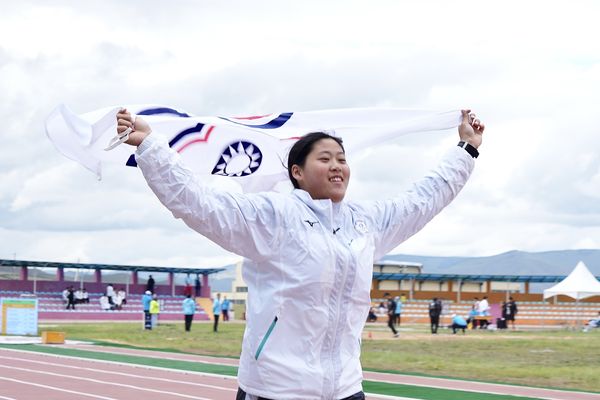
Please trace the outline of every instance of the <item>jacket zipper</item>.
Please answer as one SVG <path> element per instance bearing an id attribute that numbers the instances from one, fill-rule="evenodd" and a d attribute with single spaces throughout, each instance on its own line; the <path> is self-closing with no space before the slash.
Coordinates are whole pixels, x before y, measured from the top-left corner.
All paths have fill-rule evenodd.
<path id="1" fill-rule="evenodd" d="M 263 348 L 272 332 L 278 320 L 278 316 L 275 316 L 274 320 L 273 320 L 268 329 L 265 335 L 260 343 L 255 355 L 255 360 L 258 360 L 259 357 L 263 349 Z"/>

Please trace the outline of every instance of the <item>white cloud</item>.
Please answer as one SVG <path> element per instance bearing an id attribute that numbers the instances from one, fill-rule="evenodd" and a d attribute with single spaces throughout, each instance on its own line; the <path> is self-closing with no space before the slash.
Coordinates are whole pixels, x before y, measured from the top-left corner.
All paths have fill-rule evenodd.
<path id="1" fill-rule="evenodd" d="M 76 261 L 208 266 L 225 264 L 233 257 L 185 227 L 157 202 L 135 169 L 107 169 L 103 182 L 96 182 L 91 174 L 58 154 L 43 134 L 43 121 L 55 105 L 65 102 L 79 113 L 114 104 L 153 103 L 171 104 L 198 114 L 236 115 L 262 112 L 366 106 L 384 106 L 443 109 L 471 106 L 488 125 L 474 177 L 454 203 L 421 232 L 402 245 L 398 251 L 437 255 L 481 255 L 516 249 L 529 251 L 597 247 L 600 228 L 600 144 L 598 108 L 600 97 L 600 29 L 596 21 L 600 5 L 593 1 L 524 2 L 426 1 L 419 2 L 315 1 L 284 3 L 272 1 L 174 2 L 147 1 L 47 2 L 32 0 L 3 4 L 0 25 L 0 90 L 3 94 L 0 169 L 0 257 Z M 456 140 L 455 133 L 442 136 L 407 137 L 395 144 L 374 148 L 349 160 L 354 173 L 349 195 L 358 199 L 393 195 L 424 174 Z"/>

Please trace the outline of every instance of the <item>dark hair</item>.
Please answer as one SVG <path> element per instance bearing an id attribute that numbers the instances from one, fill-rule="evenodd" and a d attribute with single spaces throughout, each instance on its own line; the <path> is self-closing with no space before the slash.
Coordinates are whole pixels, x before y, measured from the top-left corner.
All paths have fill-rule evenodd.
<path id="1" fill-rule="evenodd" d="M 297 165 L 303 168 L 308 155 L 312 150 L 316 142 L 325 139 L 331 139 L 337 142 L 345 153 L 343 142 L 341 138 L 333 136 L 324 132 L 312 132 L 301 137 L 292 147 L 289 152 L 287 167 L 289 177 L 295 189 L 299 189 L 299 184 L 292 174 L 292 166 Z"/>

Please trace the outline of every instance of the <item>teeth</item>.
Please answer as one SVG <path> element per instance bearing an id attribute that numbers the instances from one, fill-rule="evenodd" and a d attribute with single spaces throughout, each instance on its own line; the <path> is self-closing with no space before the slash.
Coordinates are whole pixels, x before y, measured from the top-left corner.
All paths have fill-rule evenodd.
<path id="1" fill-rule="evenodd" d="M 330 179 L 330 181 L 335 182 L 341 182 L 342 180 L 342 178 L 340 177 L 334 177 Z"/>

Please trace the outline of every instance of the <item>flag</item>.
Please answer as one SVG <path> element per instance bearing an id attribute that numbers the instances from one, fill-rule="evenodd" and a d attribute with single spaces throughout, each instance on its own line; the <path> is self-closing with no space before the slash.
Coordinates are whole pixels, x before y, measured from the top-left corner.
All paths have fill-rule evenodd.
<path id="1" fill-rule="evenodd" d="M 171 107 L 155 105 L 124 106 L 132 114 L 144 117 L 151 126 L 154 134 L 160 134 L 167 138 L 170 147 L 179 153 L 187 166 L 199 174 L 228 177 L 237 181 L 245 191 L 271 190 L 279 181 L 287 180 L 287 154 L 291 146 L 302 136 L 310 132 L 323 131 L 343 139 L 346 152 L 354 154 L 368 147 L 390 141 L 410 133 L 439 131 L 457 127 L 462 119 L 460 110 L 441 112 L 387 108 L 344 109 L 301 112 L 286 112 L 252 116 L 236 117 L 211 116 L 199 117 Z M 104 150 L 116 133 L 116 113 L 123 107 L 109 107 L 78 115 L 62 103 L 46 119 L 46 134 L 60 153 L 78 162 L 101 178 L 103 163 L 118 163 L 129 166 L 137 166 L 131 145 L 121 145 L 110 151 Z"/>

